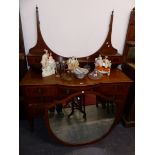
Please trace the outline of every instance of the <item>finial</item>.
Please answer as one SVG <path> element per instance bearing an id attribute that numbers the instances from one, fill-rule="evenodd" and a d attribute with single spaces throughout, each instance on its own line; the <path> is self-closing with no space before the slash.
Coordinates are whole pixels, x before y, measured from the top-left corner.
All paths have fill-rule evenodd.
<path id="1" fill-rule="evenodd" d="M 36 9 L 38 12 L 38 6 L 36 4 Z"/>
<path id="2" fill-rule="evenodd" d="M 113 8 L 112 15 L 114 14 L 114 10 Z"/>

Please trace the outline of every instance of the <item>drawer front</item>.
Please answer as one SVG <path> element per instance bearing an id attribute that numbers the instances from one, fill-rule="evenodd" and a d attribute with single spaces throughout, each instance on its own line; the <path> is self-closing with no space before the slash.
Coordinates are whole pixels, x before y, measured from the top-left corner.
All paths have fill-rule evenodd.
<path id="1" fill-rule="evenodd" d="M 129 87 L 128 85 L 118 85 L 116 89 L 117 91 L 116 90 L 116 95 L 128 95 Z"/>
<path id="2" fill-rule="evenodd" d="M 44 105 L 40 104 L 29 104 L 28 107 L 29 116 L 30 115 L 32 116 L 30 117 L 43 116 L 45 111 L 45 106 L 49 105 L 46 103 Z"/>
<path id="3" fill-rule="evenodd" d="M 118 85 L 101 85 L 101 86 L 94 89 L 96 91 L 101 93 L 105 95 L 111 96 L 116 95 L 124 95 L 122 96 L 127 95 L 128 95 L 129 87 L 128 85 L 120 84 Z"/>
<path id="4" fill-rule="evenodd" d="M 47 96 L 56 97 L 57 95 L 57 88 L 56 90 L 54 86 L 28 86 L 24 88 L 25 96 L 30 97 L 34 97 Z"/>
<path id="5" fill-rule="evenodd" d="M 43 104 L 43 105 L 47 103 L 52 103 L 54 99 L 54 97 L 43 96 L 39 96 L 37 97 L 25 97 L 25 100 L 27 104 L 39 104 L 39 105 Z"/>
<path id="6" fill-rule="evenodd" d="M 88 91 L 92 90 L 91 86 L 90 88 L 86 87 L 77 87 L 79 88 L 75 87 L 69 88 L 65 87 L 67 88 L 60 88 L 59 91 L 59 95 L 58 93 L 59 99 L 65 98 L 67 95 L 70 95 L 77 92 Z"/>
<path id="7" fill-rule="evenodd" d="M 102 93 L 104 95 L 108 96 L 112 96 L 116 94 L 116 88 L 118 88 L 114 85 L 102 85 L 102 86 L 95 88 L 94 87 L 94 91 L 96 91 Z"/>

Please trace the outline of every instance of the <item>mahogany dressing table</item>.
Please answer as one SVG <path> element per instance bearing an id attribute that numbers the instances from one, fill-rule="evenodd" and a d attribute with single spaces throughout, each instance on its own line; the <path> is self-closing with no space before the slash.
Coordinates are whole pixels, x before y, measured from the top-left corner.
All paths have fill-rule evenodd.
<path id="1" fill-rule="evenodd" d="M 119 121 L 122 115 L 130 87 L 133 81 L 128 77 L 120 70 L 115 67 L 123 62 L 123 55 L 120 55 L 115 48 L 112 47 L 111 41 L 111 37 L 113 16 L 113 11 L 112 13 L 110 22 L 109 27 L 109 31 L 106 40 L 98 51 L 93 54 L 89 56 L 89 64 L 93 67 L 94 63 L 94 59 L 100 54 L 103 56 L 108 55 L 113 64 L 110 76 L 105 76 L 99 80 L 93 80 L 86 76 L 84 79 L 77 79 L 75 78 L 71 81 L 66 81 L 53 75 L 46 77 L 42 78 L 41 73 L 41 64 L 40 66 L 41 57 L 43 53 L 43 49 L 47 49 L 52 53 L 54 60 L 59 60 L 60 56 L 55 53 L 48 48 L 42 37 L 40 30 L 40 26 L 38 10 L 36 6 L 37 32 L 38 37 L 36 46 L 30 49 L 29 53 L 27 56 L 28 62 L 30 69 L 26 74 L 20 83 L 20 85 L 22 88 L 25 102 L 25 106 L 27 110 L 27 116 L 32 130 L 33 128 L 33 119 L 37 116 L 42 114 L 45 118 L 46 124 L 49 131 L 54 136 L 61 141 L 61 140 L 54 135 L 51 131 L 48 119 L 49 118 L 48 113 L 49 109 L 53 110 L 57 104 L 64 106 L 69 99 L 77 95 L 84 94 L 93 94 L 103 98 L 113 100 L 115 101 L 116 109 L 115 118 L 113 123 L 106 134 L 99 138 L 93 140 L 80 143 L 76 144 L 78 145 L 91 143 L 99 139 L 108 134 L 111 130 Z M 88 63 L 86 57 L 78 59 L 81 65 Z M 68 58 L 63 57 L 63 60 L 66 60 Z"/>

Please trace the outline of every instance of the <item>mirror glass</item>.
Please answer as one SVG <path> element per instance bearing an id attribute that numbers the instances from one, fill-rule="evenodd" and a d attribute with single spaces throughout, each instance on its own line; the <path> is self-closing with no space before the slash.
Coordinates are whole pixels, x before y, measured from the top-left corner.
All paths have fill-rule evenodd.
<path id="1" fill-rule="evenodd" d="M 114 101 L 105 99 L 99 96 L 92 94 L 86 94 L 83 96 L 75 96 L 64 106 L 59 111 L 55 110 L 48 110 L 49 124 L 51 130 L 54 135 L 61 141 L 68 144 L 75 145 L 90 143 L 97 140 L 101 138 L 109 131 L 113 124 L 115 120 L 116 106 Z"/>

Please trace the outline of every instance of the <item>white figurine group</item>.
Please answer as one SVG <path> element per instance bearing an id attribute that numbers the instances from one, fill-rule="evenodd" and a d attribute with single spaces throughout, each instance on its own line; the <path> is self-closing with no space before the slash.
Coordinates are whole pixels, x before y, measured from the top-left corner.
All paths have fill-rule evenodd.
<path id="1" fill-rule="evenodd" d="M 98 65 L 100 67 L 111 68 L 111 62 L 112 61 L 108 60 L 108 56 L 105 56 L 105 60 L 104 58 L 103 60 L 100 54 L 98 58 L 95 58 L 95 64 L 96 68 Z"/>
<path id="2" fill-rule="evenodd" d="M 42 77 L 51 76 L 49 75 L 55 74 L 56 65 L 55 61 L 52 56 L 52 53 L 50 53 L 49 55 L 48 50 L 44 49 L 45 53 L 45 54 L 42 55 L 42 61 L 41 59 L 42 69 Z"/>
<path id="3" fill-rule="evenodd" d="M 71 70 L 72 71 L 79 67 L 79 63 L 77 59 L 78 58 L 72 57 L 67 60 L 68 70 Z"/>

